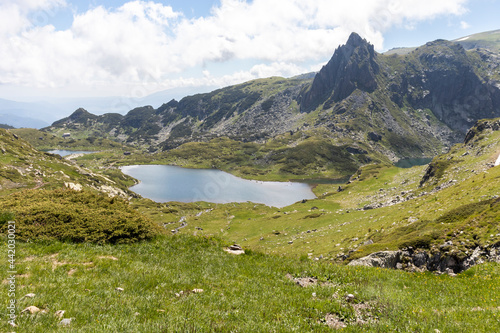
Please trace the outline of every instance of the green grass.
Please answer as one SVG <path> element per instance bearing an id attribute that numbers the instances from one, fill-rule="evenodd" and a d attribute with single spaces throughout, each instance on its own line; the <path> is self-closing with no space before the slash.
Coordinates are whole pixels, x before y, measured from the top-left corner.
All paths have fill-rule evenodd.
<path id="1" fill-rule="evenodd" d="M 349 267 L 299 260 L 250 252 L 239 257 L 222 252 L 223 243 L 215 239 L 189 236 L 173 236 L 133 245 L 99 246 L 87 244 L 41 243 L 17 243 L 17 294 L 19 310 L 31 305 L 47 309 L 49 314 L 19 315 L 17 332 L 50 332 L 61 331 L 53 312 L 65 309 L 65 318 L 76 318 L 71 326 L 63 331 L 82 332 L 265 332 L 331 332 L 330 328 L 322 322 L 327 314 L 333 314 L 349 325 L 343 331 L 352 332 L 409 331 L 430 332 L 436 329 L 446 332 L 491 332 L 500 329 L 498 301 L 500 296 L 500 266 L 492 264 L 477 266 L 455 278 L 421 273 L 409 273 L 371 268 Z M 313 277 L 319 280 L 318 284 L 303 289 L 287 277 L 287 273 L 294 277 Z M 187 293 L 177 298 L 176 294 L 202 288 L 202 293 Z M 356 296 L 354 303 L 348 303 L 344 297 L 350 293 Z M 37 294 L 33 299 L 20 297 L 29 293 Z M 7 301 L 7 293 L 1 293 L 2 305 Z M 366 320 L 365 324 L 355 324 L 357 317 Z M 365 308 L 362 315 L 356 315 L 356 308 Z M 2 258 L 1 265 L 6 267 L 6 258 Z M 4 330 L 10 330 L 3 321 Z"/>

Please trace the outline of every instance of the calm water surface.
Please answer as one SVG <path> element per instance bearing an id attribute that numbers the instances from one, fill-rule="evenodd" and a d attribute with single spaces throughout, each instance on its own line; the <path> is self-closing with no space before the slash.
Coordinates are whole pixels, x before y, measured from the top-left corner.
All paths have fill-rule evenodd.
<path id="1" fill-rule="evenodd" d="M 63 150 L 51 150 L 46 152 L 53 154 L 57 154 L 63 157 L 64 156 L 70 155 L 73 154 L 88 154 L 95 153 L 95 151 L 81 151 Z"/>
<path id="2" fill-rule="evenodd" d="M 254 202 L 276 207 L 283 207 L 305 199 L 312 199 L 316 197 L 308 184 L 288 182 L 265 182 L 242 179 L 222 171 L 209 169 L 190 169 L 173 166 L 161 165 L 134 165 L 121 168 L 124 173 L 142 181 L 129 189 L 145 197 L 158 202 L 178 201 L 183 202 L 189 202 L 204 201 L 216 203 L 243 202 Z"/>
<path id="3" fill-rule="evenodd" d="M 395 164 L 396 167 L 405 168 L 410 168 L 414 166 L 426 165 L 432 161 L 432 158 L 407 158 L 405 159 L 401 159 L 396 163 Z"/>

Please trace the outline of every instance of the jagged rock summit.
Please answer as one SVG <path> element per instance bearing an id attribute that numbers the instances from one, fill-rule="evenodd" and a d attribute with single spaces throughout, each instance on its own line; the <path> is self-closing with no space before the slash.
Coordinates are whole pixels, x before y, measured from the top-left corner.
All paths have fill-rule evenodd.
<path id="1" fill-rule="evenodd" d="M 374 47 L 356 33 L 352 33 L 345 45 L 338 47 L 330 60 L 320 71 L 316 76 L 309 90 L 303 96 L 301 103 L 301 107 L 302 111 L 312 111 L 324 102 L 326 108 L 348 97 L 356 89 L 367 92 L 373 92 L 377 87 L 376 75 L 379 73 L 379 66 L 377 62 L 377 56 Z"/>

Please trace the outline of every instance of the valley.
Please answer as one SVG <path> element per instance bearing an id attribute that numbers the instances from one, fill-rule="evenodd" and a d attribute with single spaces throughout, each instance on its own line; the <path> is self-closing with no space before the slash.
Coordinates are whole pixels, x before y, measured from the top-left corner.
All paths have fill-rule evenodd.
<path id="1" fill-rule="evenodd" d="M 132 331 L 329 332 L 341 329 L 348 332 L 461 332 L 466 331 L 491 332 L 500 330 L 500 166 L 495 164 L 500 155 L 500 72 L 497 49 L 476 47 L 465 50 L 459 43 L 439 40 L 405 52 L 381 54 L 355 33 L 319 72 L 291 78 L 262 79 L 166 103 L 157 110 L 147 105 L 125 114 L 94 115 L 81 109 L 43 129 L 0 129 L 0 223 L 2 250 L 7 250 L 7 221 L 16 221 L 16 276 L 19 311 L 33 304 L 47 313 L 19 314 L 17 332 L 48 332 L 61 330 L 52 313 L 63 308 L 75 320 L 69 329 L 80 332 Z M 316 197 L 279 208 L 251 202 L 156 202 L 142 197 L 129 189 L 139 181 L 121 172 L 120 167 L 138 164 L 221 170 L 246 179 L 262 181 L 309 181 Z M 394 164 L 405 158 L 426 159 L 430 163 L 401 169 Z M 53 149 L 84 150 L 92 153 L 65 157 L 43 151 Z M 237 243 L 245 253 L 236 256 L 224 250 Z M 0 267 L 8 267 L 7 256 L 0 258 Z M 5 320 L 1 329 L 11 329 Z M 5 292 L 0 298 L 6 304 Z"/>

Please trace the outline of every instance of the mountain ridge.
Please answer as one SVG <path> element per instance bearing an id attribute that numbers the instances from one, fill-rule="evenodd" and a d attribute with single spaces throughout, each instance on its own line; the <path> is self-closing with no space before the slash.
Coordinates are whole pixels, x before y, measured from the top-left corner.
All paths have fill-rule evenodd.
<path id="1" fill-rule="evenodd" d="M 99 116 L 84 114 L 85 122 L 79 122 L 76 115 L 61 119 L 45 130 L 60 134 L 68 130 L 78 133 L 85 131 L 156 151 L 169 150 L 188 142 L 205 142 L 223 135 L 236 141 L 262 143 L 279 135 L 297 132 L 325 137 L 357 149 L 388 156 L 393 161 L 406 157 L 432 156 L 462 140 L 468 129 L 479 119 L 500 117 L 500 65 L 500 57 L 495 53 L 475 49 L 467 51 L 457 43 L 441 40 L 427 43 L 405 55 L 385 55 L 375 52 L 373 46 L 354 32 L 345 44 L 337 48 L 329 62 L 312 79 L 307 75 L 288 79 L 275 77 L 251 81 L 206 93 L 184 97 L 180 101 L 172 100 L 156 109 L 150 106 L 136 108 L 125 115 L 109 114 Z"/>

